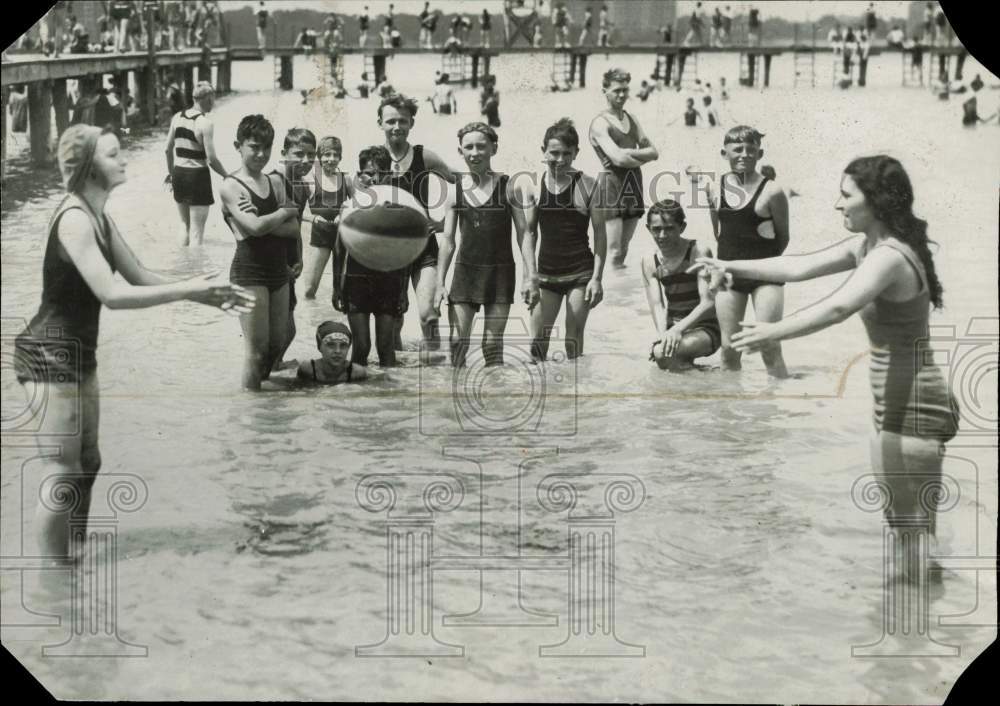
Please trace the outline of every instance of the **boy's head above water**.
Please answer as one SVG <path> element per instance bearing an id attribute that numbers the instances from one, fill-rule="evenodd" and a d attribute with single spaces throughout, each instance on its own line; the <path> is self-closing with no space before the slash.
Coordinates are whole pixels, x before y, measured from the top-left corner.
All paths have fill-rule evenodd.
<path id="1" fill-rule="evenodd" d="M 392 165 L 392 159 L 388 149 L 381 145 L 374 145 L 360 151 L 358 160 L 359 168 L 359 176 L 366 185 L 379 184 L 391 173 Z"/>
<path id="2" fill-rule="evenodd" d="M 664 199 L 653 204 L 647 211 L 646 222 L 647 229 L 657 243 L 665 242 L 672 238 L 680 236 L 686 228 L 686 217 L 682 206 L 676 201 L 672 199 Z"/>

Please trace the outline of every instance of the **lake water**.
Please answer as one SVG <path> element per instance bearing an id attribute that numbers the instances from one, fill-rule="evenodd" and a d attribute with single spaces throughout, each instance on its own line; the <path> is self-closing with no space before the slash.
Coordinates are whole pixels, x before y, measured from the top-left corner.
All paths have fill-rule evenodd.
<path id="1" fill-rule="evenodd" d="M 639 280 L 639 257 L 653 248 L 641 226 L 626 271 L 606 273 L 606 297 L 587 322 L 587 356 L 538 369 L 526 364 L 525 310 L 513 308 L 503 371 L 472 366 L 456 383 L 449 367 L 399 368 L 377 383 L 322 390 L 251 395 L 238 390 L 242 347 L 238 321 L 193 304 L 103 314 L 99 353 L 104 467 L 95 489 L 95 513 L 122 473 L 146 492 L 142 507 L 107 524 L 117 535 L 115 603 L 121 640 L 148 648 L 144 659 L 43 657 L 40 647 L 64 642 L 70 628 L 45 625 L 30 591 L 32 524 L 39 464 L 30 437 L 6 432 L 17 421 L 23 395 L 9 367 L 10 341 L 37 306 L 46 223 L 61 195 L 55 173 L 34 173 L 15 153 L 3 193 L 3 399 L 2 555 L 3 643 L 59 698 L 225 699 L 802 701 L 940 703 L 961 671 L 996 635 L 994 571 L 950 570 L 930 607 L 931 633 L 938 642 L 961 647 L 957 657 L 852 658 L 852 646 L 875 642 L 881 633 L 882 518 L 855 505 L 851 486 L 867 472 L 871 406 L 864 331 L 858 318 L 783 346 L 793 380 L 769 382 L 758 356 L 748 356 L 743 373 L 664 374 L 645 359 L 654 334 Z M 765 133 L 765 159 L 800 196 L 791 202 L 791 252 L 808 252 L 846 237 L 833 207 L 843 166 L 855 155 L 884 150 L 902 159 L 915 184 L 917 212 L 930 222 L 947 307 L 933 316 L 941 360 L 967 413 L 944 467 L 962 493 L 939 521 L 943 563 L 989 556 L 996 536 L 997 185 L 1000 168 L 1000 133 L 994 125 L 961 130 L 959 97 L 944 103 L 927 90 L 899 88 L 898 56 L 873 59 L 869 89 L 793 88 L 789 58 L 776 60 L 771 90 L 736 88 L 737 58 L 702 59 L 701 77 L 727 76 L 731 94 L 722 119 L 751 123 Z M 465 646 L 460 657 L 360 658 L 355 648 L 381 642 L 386 634 L 386 524 L 429 533 L 420 494 L 427 480 L 444 477 L 462 482 L 455 509 L 434 515 L 432 557 L 443 562 L 433 574 L 433 632 L 439 643 Z M 144 264 L 179 277 L 229 266 L 234 241 L 214 209 L 203 249 L 180 250 L 173 198 L 164 189 L 163 134 L 129 142 L 129 181 L 115 192 L 108 209 Z M 614 629 L 619 641 L 644 649 L 634 658 L 541 657 L 539 647 L 563 642 L 568 630 L 567 511 L 542 490 L 553 474 L 574 478 L 581 491 L 572 526 L 592 524 L 614 539 Z M 583 131 L 603 105 L 599 75 L 612 64 L 649 76 L 650 58 L 593 56 L 586 91 L 548 92 L 549 59 L 523 54 L 494 62 L 502 98 L 498 171 L 539 170 L 543 129 L 564 114 Z M 235 169 L 234 128 L 245 113 L 269 115 L 279 136 L 294 125 L 341 137 L 348 169 L 363 146 L 381 142 L 373 100 L 316 98 L 302 106 L 298 92 L 273 92 L 271 63 L 236 64 L 233 95 L 222 98 L 213 114 L 221 161 Z M 666 125 L 682 112 L 684 93 L 662 92 L 629 106 L 660 150 L 658 197 L 679 189 L 672 175 L 688 165 L 719 171 L 722 131 Z M 424 102 L 412 137 L 458 165 L 456 130 L 478 116 L 476 94 L 463 88 L 457 116 L 434 116 Z M 333 312 L 328 277 L 315 301 L 300 301 L 292 357 L 315 356 L 312 330 Z M 419 98 L 430 94 L 436 57 L 403 57 L 389 63 L 390 82 Z M 394 475 L 400 493 L 393 509 L 369 513 L 358 485 L 367 474 Z M 534 563 L 520 573 L 522 610 L 511 608 L 515 571 L 478 572 L 468 556 L 516 556 Z M 841 277 L 786 287 L 786 311 L 796 311 L 836 288 Z M 606 511 L 604 487 L 622 479 L 636 492 L 632 512 Z M 707 209 L 689 206 L 687 236 L 712 240 Z M 296 88 L 317 85 L 314 63 L 296 59 Z M 593 174 L 598 161 L 585 145 L 576 165 Z M 995 111 L 997 92 L 985 90 L 979 112 Z M 419 331 L 408 317 L 403 338 L 415 348 Z M 459 623 L 480 606 L 483 626 Z M 346 73 L 357 78 L 362 68 L 350 57 Z"/>

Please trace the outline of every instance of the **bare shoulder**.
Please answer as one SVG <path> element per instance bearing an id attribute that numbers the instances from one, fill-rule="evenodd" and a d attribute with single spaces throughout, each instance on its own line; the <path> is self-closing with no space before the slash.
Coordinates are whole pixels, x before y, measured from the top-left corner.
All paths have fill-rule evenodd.
<path id="1" fill-rule="evenodd" d="M 710 258 L 714 257 L 712 250 L 710 247 L 697 240 L 696 239 L 692 254 L 694 258 Z"/>
<path id="2" fill-rule="evenodd" d="M 94 236 L 93 226 L 91 220 L 81 208 L 70 208 L 63 213 L 59 220 L 58 229 L 58 235 L 61 241 L 65 241 L 67 238 L 76 239 L 90 237 Z"/>
<path id="3" fill-rule="evenodd" d="M 644 255 L 641 259 L 641 273 L 643 281 L 645 282 L 651 279 L 655 266 L 653 255 Z"/>

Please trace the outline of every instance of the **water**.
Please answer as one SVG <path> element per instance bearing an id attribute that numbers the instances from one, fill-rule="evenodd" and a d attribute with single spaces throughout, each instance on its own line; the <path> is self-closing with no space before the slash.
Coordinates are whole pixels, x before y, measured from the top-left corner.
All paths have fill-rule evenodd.
<path id="1" fill-rule="evenodd" d="M 869 396 L 863 328 L 857 319 L 784 345 L 794 379 L 772 384 L 754 355 L 739 376 L 714 370 L 669 376 L 645 361 L 653 331 L 639 283 L 639 257 L 653 246 L 641 227 L 625 273 L 607 273 L 605 300 L 588 321 L 587 355 L 577 363 L 549 366 L 544 411 L 536 411 L 543 379 L 525 361 L 523 310 L 513 309 L 504 371 L 471 370 L 454 396 L 449 368 L 399 368 L 377 383 L 323 390 L 252 395 L 238 391 L 242 348 L 237 321 L 191 303 L 138 312 L 104 312 L 99 350 L 104 468 L 95 490 L 95 512 L 117 474 L 136 474 L 148 495 L 140 511 L 118 516 L 118 634 L 148 649 L 148 658 L 60 660 L 41 656 L 39 646 L 64 641 L 66 628 L 24 626 L 44 622 L 21 611 L 18 572 L 3 572 L 4 642 L 57 696 L 74 698 L 246 698 L 598 700 L 747 700 L 936 703 L 995 633 L 995 574 L 979 574 L 979 612 L 942 627 L 937 618 L 972 612 L 978 596 L 975 572 L 951 571 L 930 610 L 936 640 L 961 646 L 960 658 L 855 659 L 850 648 L 880 636 L 881 516 L 860 511 L 850 498 L 853 481 L 868 471 Z M 958 102 L 942 103 L 926 90 L 896 88 L 898 68 L 894 57 L 874 62 L 869 90 L 795 89 L 776 64 L 772 90 L 735 89 L 722 114 L 752 123 L 765 133 L 765 160 L 802 196 L 791 201 L 792 251 L 810 251 L 845 237 L 833 207 L 842 167 L 855 155 L 883 149 L 902 158 L 915 183 L 918 212 L 929 219 L 947 306 L 931 322 L 964 334 L 974 319 L 996 343 L 998 138 L 996 127 L 960 130 Z M 537 648 L 561 642 L 567 633 L 566 573 L 554 570 L 522 572 L 525 608 L 560 616 L 558 625 L 498 628 L 443 627 L 439 616 L 473 612 L 480 603 L 476 571 L 435 572 L 436 639 L 466 647 L 461 658 L 384 659 L 356 658 L 355 647 L 379 642 L 386 633 L 384 513 L 366 512 L 357 502 L 355 487 L 368 474 L 452 473 L 465 484 L 463 504 L 435 521 L 435 557 L 517 551 L 556 564 L 566 553 L 566 513 L 545 513 L 534 487 L 549 473 L 588 473 L 587 484 L 628 473 L 642 481 L 644 504 L 615 518 L 615 629 L 620 641 L 645 647 L 644 659 L 542 659 Z M 144 264 L 178 277 L 228 266 L 234 244 L 214 209 L 203 249 L 179 250 L 175 210 L 163 186 L 162 134 L 134 139 L 129 146 L 129 182 L 115 192 L 108 209 Z M 611 62 L 648 76 L 648 57 L 593 57 L 586 91 L 554 95 L 546 91 L 547 59 L 519 55 L 497 62 L 503 124 L 495 167 L 509 171 L 541 168 L 539 146 L 544 127 L 565 114 L 583 130 L 602 105 L 598 77 Z M 10 338 L 37 305 L 45 224 L 60 196 L 54 174 L 32 174 L 16 155 L 3 193 L 4 425 L 17 414 L 21 393 L 7 364 Z M 236 166 L 231 137 L 242 114 L 270 115 L 279 135 L 295 125 L 342 137 L 349 167 L 361 146 L 381 142 L 373 101 L 316 99 L 303 107 L 297 94 L 270 91 L 270 64 L 237 64 L 234 95 L 221 100 L 215 111 L 217 145 L 225 165 Z M 995 451 L 972 433 L 944 464 L 964 492 L 958 505 L 939 520 L 946 556 L 987 555 L 995 532 L 997 486 Z M 681 113 L 684 94 L 662 93 L 631 107 L 660 151 L 659 170 L 720 169 L 721 132 L 665 125 Z M 4 433 L 2 547 L 7 567 L 32 551 L 31 521 L 38 465 L 30 438 Z M 996 419 L 996 369 L 961 367 L 962 341 L 941 340 L 969 416 L 964 431 Z M 455 131 L 477 115 L 475 93 L 461 90 L 458 116 L 437 117 L 422 103 L 413 137 L 457 165 Z M 311 331 L 332 312 L 328 278 L 315 301 L 300 301 L 293 357 L 314 356 Z M 402 90 L 427 96 L 438 59 L 406 56 L 389 64 L 390 79 Z M 837 287 L 838 277 L 786 287 L 787 311 L 796 311 Z M 468 436 L 458 422 L 456 403 L 476 429 L 542 414 L 520 433 Z M 699 67 L 702 76 L 727 73 L 735 85 L 736 57 L 712 57 Z M 711 241 L 707 210 L 689 208 L 689 236 Z M 487 573 L 487 608 L 512 575 Z M 298 87 L 316 84 L 312 66 L 299 58 L 295 68 Z M 503 447 L 500 460 L 477 466 L 482 446 Z M 600 489 L 591 487 L 579 509 L 602 509 Z M 597 160 L 585 145 L 576 164 L 593 173 Z M 412 500 L 401 493 L 393 517 L 407 514 Z M 403 338 L 414 345 L 417 326 L 408 318 Z M 677 189 L 672 177 L 664 176 L 657 196 Z M 348 76 L 361 73 L 349 57 Z"/>

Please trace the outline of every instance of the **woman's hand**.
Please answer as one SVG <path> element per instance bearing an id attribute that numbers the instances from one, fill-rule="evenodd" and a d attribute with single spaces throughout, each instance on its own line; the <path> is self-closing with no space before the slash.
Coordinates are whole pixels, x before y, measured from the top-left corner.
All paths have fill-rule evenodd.
<path id="1" fill-rule="evenodd" d="M 256 303 L 254 295 L 243 287 L 218 279 L 218 273 L 210 273 L 190 280 L 192 290 L 186 298 L 191 301 L 219 308 L 232 316 L 250 313 L 253 309 Z"/>
<path id="2" fill-rule="evenodd" d="M 720 289 L 727 290 L 732 286 L 733 280 L 732 274 L 725 269 L 726 261 L 708 257 L 700 257 L 695 259 L 695 263 L 686 270 L 687 273 L 697 272 L 698 276 L 707 281 L 709 297 L 713 298 Z"/>
<path id="3" fill-rule="evenodd" d="M 432 300 L 432 304 L 438 316 L 440 316 L 441 308 L 448 296 L 448 292 L 443 282 L 439 282 Z"/>
<path id="4" fill-rule="evenodd" d="M 742 330 L 731 335 L 731 341 L 734 349 L 741 352 L 756 352 L 775 340 L 774 331 L 776 324 L 767 322 L 749 322 L 745 321 L 740 323 Z"/>
<path id="5" fill-rule="evenodd" d="M 335 310 L 342 313 L 346 313 L 346 306 L 344 301 L 343 294 L 339 287 L 335 286 L 333 290 L 332 303 Z"/>
<path id="6" fill-rule="evenodd" d="M 601 282 L 599 279 L 593 278 L 588 283 L 585 292 L 585 301 L 592 310 L 596 306 L 603 300 L 603 287 Z"/>

